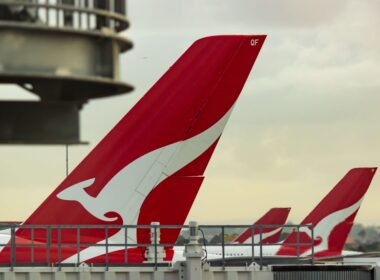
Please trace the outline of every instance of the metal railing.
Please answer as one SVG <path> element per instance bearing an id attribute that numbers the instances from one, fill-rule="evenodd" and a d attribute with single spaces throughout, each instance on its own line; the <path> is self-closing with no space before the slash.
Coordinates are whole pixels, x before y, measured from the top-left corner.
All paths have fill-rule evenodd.
<path id="1" fill-rule="evenodd" d="M 300 224 L 296 225 L 291 224 L 287 225 L 208 225 L 201 225 L 198 227 L 202 230 L 213 228 L 214 229 L 220 229 L 222 238 L 220 243 L 203 244 L 207 252 L 207 247 L 221 247 L 221 252 L 220 256 L 221 264 L 223 268 L 231 257 L 236 258 L 240 257 L 247 260 L 249 259 L 251 263 L 255 262 L 262 268 L 264 263 L 264 259 L 269 257 L 274 258 L 280 258 L 284 257 L 298 261 L 305 259 L 309 259 L 311 264 L 315 264 L 315 248 L 314 229 L 312 225 L 308 224 Z M 237 229 L 237 228 L 245 230 L 250 229 L 251 234 L 249 242 L 239 243 L 226 242 L 225 238 L 227 229 Z M 264 236 L 265 230 L 275 229 L 277 228 L 291 230 L 280 241 L 276 242 L 267 243 Z M 228 248 L 239 247 L 246 247 L 251 249 L 251 255 L 249 258 L 233 253 L 232 255 L 228 253 Z M 295 251 L 295 255 L 286 255 L 285 251 L 283 256 L 277 256 L 274 254 L 280 247 L 287 248 L 290 252 Z M 301 242 L 301 232 L 307 233 L 310 239 L 310 242 Z M 286 242 L 286 238 L 293 233 L 297 234 L 295 242 Z M 257 230 L 259 235 L 259 239 L 256 243 L 254 237 Z M 303 256 L 303 252 L 310 251 L 310 254 Z M 268 250 L 271 246 L 274 250 Z M 267 252 L 263 252 L 265 247 Z"/>
<path id="2" fill-rule="evenodd" d="M 91 265 L 99 265 L 107 267 L 117 265 L 133 266 L 144 265 L 157 267 L 163 263 L 171 261 L 177 249 L 184 248 L 177 243 L 165 243 L 169 235 L 171 239 L 177 237 L 181 230 L 188 231 L 190 226 L 184 225 L 162 225 L 156 224 L 135 226 L 129 225 L 12 225 L 0 225 L 1 246 L 0 257 L 0 266 L 8 266 L 12 268 L 18 266 L 77 266 L 82 264 Z M 308 257 L 314 264 L 314 231 L 311 225 L 202 225 L 198 228 L 203 232 L 219 229 L 221 233 L 221 242 L 207 243 L 199 243 L 206 252 L 212 247 L 221 247 L 220 258 L 224 267 L 231 256 L 228 249 L 235 246 L 251 247 L 251 255 L 247 254 L 244 256 L 252 262 L 256 262 L 262 267 L 266 256 L 263 251 L 265 246 L 285 246 L 290 248 L 295 247 L 297 254 L 293 257 L 297 260 L 301 259 L 301 250 L 306 246 L 312 252 Z M 297 238 L 295 243 L 283 243 L 263 244 L 263 235 L 266 229 L 275 228 L 295 228 Z M 240 244 L 233 243 L 226 241 L 226 232 L 234 228 L 251 228 L 251 242 Z M 306 230 L 310 233 L 311 241 L 307 243 L 300 243 L 300 233 Z M 259 230 L 259 240 L 255 242 L 254 234 Z"/>
<path id="3" fill-rule="evenodd" d="M 0 21 L 26 22 L 49 27 L 94 31 L 106 28 L 119 32 L 125 30 L 129 25 L 126 15 L 126 0 L 0 0 Z"/>

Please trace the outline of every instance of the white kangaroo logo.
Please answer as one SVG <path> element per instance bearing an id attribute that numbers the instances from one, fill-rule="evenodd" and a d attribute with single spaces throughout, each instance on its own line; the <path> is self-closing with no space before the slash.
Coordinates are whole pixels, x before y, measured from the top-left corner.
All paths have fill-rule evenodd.
<path id="1" fill-rule="evenodd" d="M 57 194 L 58 198 L 63 200 L 76 201 L 82 205 L 90 214 L 99 219 L 106 222 L 111 222 L 117 220 L 117 217 L 107 217 L 106 214 L 111 213 L 117 213 L 122 219 L 122 224 L 136 225 L 140 209 L 147 195 L 160 183 L 166 178 L 170 176 L 197 158 L 207 150 L 220 136 L 231 113 L 232 107 L 221 119 L 208 129 L 197 135 L 186 140 L 177 142 L 157 149 L 142 156 L 129 164 L 122 169 L 107 183 L 96 197 L 89 196 L 84 189 L 90 186 L 95 182 L 95 178 L 89 179 L 76 184 L 69 187 Z M 113 242 L 122 243 L 124 239 L 123 232 L 120 231 L 111 237 Z M 81 252 L 81 259 L 84 260 L 89 258 L 94 254 L 86 251 L 92 248 L 90 247 Z M 132 241 L 136 241 L 136 230 L 128 229 L 128 236 Z M 109 247 L 109 252 L 124 249 L 116 247 Z M 103 239 L 100 243 L 104 243 Z"/>
<path id="2" fill-rule="evenodd" d="M 328 249 L 328 240 L 331 233 L 334 228 L 345 220 L 350 216 L 356 211 L 357 211 L 360 206 L 362 202 L 363 198 L 362 198 L 352 205 L 346 208 L 337 211 L 327 216 L 320 221 L 314 228 L 314 239 L 319 238 L 321 241 L 321 243 L 314 247 L 314 253 L 320 252 Z M 302 228 L 299 232 L 305 232 L 311 239 L 311 231 L 306 228 Z M 307 256 L 311 254 L 312 250 L 310 248 L 300 256 Z"/>

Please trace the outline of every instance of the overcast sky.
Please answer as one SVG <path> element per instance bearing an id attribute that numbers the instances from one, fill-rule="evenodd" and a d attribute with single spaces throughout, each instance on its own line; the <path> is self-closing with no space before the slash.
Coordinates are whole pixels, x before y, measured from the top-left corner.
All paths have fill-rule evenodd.
<path id="1" fill-rule="evenodd" d="M 217 0 L 130 0 L 127 8 L 132 27 L 124 34 L 134 42 L 134 49 L 122 56 L 122 79 L 134 85 L 136 89 L 132 94 L 89 102 L 81 113 L 82 139 L 90 141 L 91 145 L 70 147 L 70 170 L 74 167 L 135 103 L 193 41 L 204 36 L 216 34 L 268 34 L 267 39 L 206 172 L 206 178 L 188 218 L 204 223 L 250 223 L 272 207 L 292 207 L 289 220 L 299 223 L 304 217 L 343 176 L 352 167 L 380 165 L 380 75 L 379 0 L 348 1 L 338 0 L 333 1 Z M 24 220 L 65 177 L 65 148 L 61 146 L 0 146 L 0 206 L 0 220 Z M 376 175 L 355 221 L 366 224 L 380 224 L 380 174 Z M 3 98 L 33 98 L 14 87 L 0 87 Z"/>

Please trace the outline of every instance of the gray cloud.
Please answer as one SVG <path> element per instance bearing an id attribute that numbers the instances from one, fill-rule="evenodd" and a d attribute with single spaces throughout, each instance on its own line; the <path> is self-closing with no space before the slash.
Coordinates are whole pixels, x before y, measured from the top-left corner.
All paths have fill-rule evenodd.
<path id="1" fill-rule="evenodd" d="M 343 0 L 333 1 L 310 1 L 312 0 L 303 1 L 292 0 L 284 1 L 273 0 L 267 1 L 254 1 L 250 0 L 226 1 L 212 0 L 204 1 L 200 0 L 184 1 L 167 0 L 161 1 L 148 0 L 137 4 L 132 2 L 130 7 L 131 15 L 139 8 L 142 16 L 135 22 L 140 26 L 143 26 L 149 29 L 156 28 L 162 28 L 175 29 L 179 27 L 187 29 L 197 29 L 204 27 L 211 29 L 226 28 L 226 26 L 248 25 L 255 28 L 255 25 L 265 26 L 265 28 L 272 27 L 284 28 L 285 27 L 307 28 L 330 23 L 343 12 L 348 1 Z"/>

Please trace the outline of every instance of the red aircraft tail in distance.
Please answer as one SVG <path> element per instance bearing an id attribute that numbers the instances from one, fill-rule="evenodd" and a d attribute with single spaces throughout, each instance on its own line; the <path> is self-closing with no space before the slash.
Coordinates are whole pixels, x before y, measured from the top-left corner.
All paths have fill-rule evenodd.
<path id="1" fill-rule="evenodd" d="M 357 168 L 350 170 L 302 222 L 300 224 L 309 224 L 313 226 L 314 230 L 314 253 L 315 257 L 332 257 L 341 255 L 347 238 L 364 197 L 369 187 L 377 168 L 372 167 L 368 168 Z M 297 232 L 292 232 L 285 240 L 276 255 L 297 256 L 297 252 L 302 256 L 308 256 L 312 254 L 311 246 L 307 245 L 303 245 L 298 248 L 295 246 L 286 245 L 286 243 L 297 243 Z M 299 242 L 312 244 L 311 234 L 311 230 L 304 228 L 299 232 Z"/>
<path id="2" fill-rule="evenodd" d="M 196 41 L 153 86 L 141 99 L 69 175 L 23 224 L 26 225 L 147 225 L 154 221 L 159 222 L 163 225 L 183 225 L 204 178 L 204 172 L 231 113 L 234 105 L 247 79 L 266 37 L 265 35 L 227 35 L 207 37 Z M 81 243 L 94 243 L 105 244 L 105 229 L 96 231 L 83 229 L 80 233 Z M 128 244 L 145 243 L 149 235 L 148 229 L 130 229 L 128 233 Z M 81 261 L 98 262 L 102 259 L 93 259 L 99 255 L 98 247 L 87 247 L 80 252 Z M 161 243 L 175 243 L 180 229 L 162 229 L 161 236 Z M 123 243 L 125 239 L 125 232 L 111 227 L 107 235 L 109 243 Z M 66 230 L 61 232 L 61 241 L 68 244 L 75 244 L 77 237 L 76 230 Z M 35 242 L 47 243 L 47 230 L 38 229 L 34 231 Z M 69 262 L 77 260 L 77 255 L 73 255 L 73 250 L 62 248 L 61 259 Z M 20 252 L 17 248 L 17 261 L 28 263 L 32 252 Z M 31 239 L 31 231 L 27 229 L 17 230 L 17 238 Z M 53 229 L 50 240 L 53 248 L 58 241 L 58 233 Z M 46 251 L 33 257 L 35 261 L 46 261 Z M 109 248 L 109 261 L 114 261 L 113 251 L 122 250 L 115 246 Z M 0 254 L 0 262 L 8 257 L 1 258 L 9 252 L 9 248 L 5 248 Z M 54 251 L 49 253 L 51 262 L 56 262 Z"/>
<path id="3" fill-rule="evenodd" d="M 252 225 L 256 226 L 261 225 L 263 226 L 260 231 L 260 227 L 254 227 L 254 242 L 259 243 L 261 238 L 261 244 L 273 244 L 278 242 L 282 232 L 283 228 L 282 226 L 286 223 L 291 208 L 272 208 L 263 216 Z M 240 244 L 248 243 L 252 243 L 252 228 L 248 228 L 232 241 Z M 261 236 L 259 235 L 261 231 Z"/>

